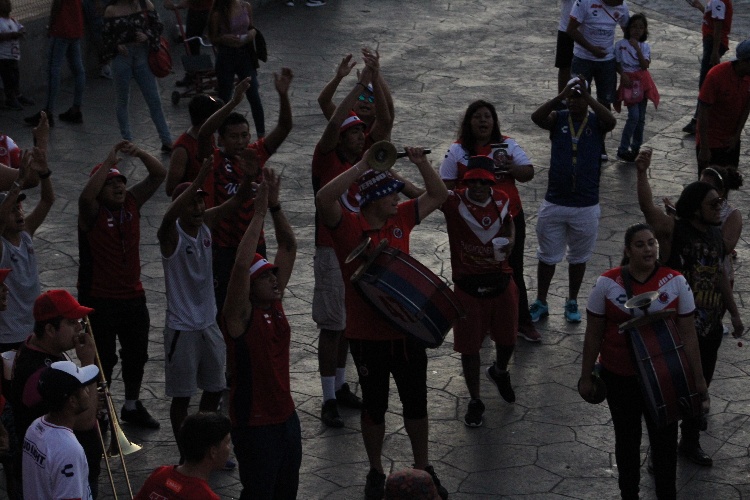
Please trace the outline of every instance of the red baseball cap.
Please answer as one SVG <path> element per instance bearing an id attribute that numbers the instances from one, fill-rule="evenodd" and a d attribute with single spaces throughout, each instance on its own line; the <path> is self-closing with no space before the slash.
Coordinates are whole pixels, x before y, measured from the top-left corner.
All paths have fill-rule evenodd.
<path id="1" fill-rule="evenodd" d="M 351 128 L 355 126 L 362 125 L 364 128 L 366 125 L 356 114 L 354 111 L 350 111 L 348 116 L 343 122 L 340 127 L 340 134 Z"/>
<path id="2" fill-rule="evenodd" d="M 193 184 L 190 182 L 184 182 L 175 187 L 172 196 L 172 201 L 176 200 L 181 194 L 189 188 Z M 199 188 L 196 192 L 197 195 L 208 196 L 208 193 L 203 190 L 204 189 Z"/>
<path id="3" fill-rule="evenodd" d="M 33 314 L 35 321 L 39 322 L 61 317 L 68 319 L 81 319 L 95 310 L 81 305 L 71 294 L 65 290 L 51 290 L 41 294 L 35 301 L 33 309 Z"/>
<path id="4" fill-rule="evenodd" d="M 467 166 L 467 170 L 463 177 L 464 181 L 473 179 L 491 181 L 494 185 L 496 182 L 494 171 L 494 162 L 489 156 L 474 156 L 470 158 Z"/>
<path id="5" fill-rule="evenodd" d="M 126 183 L 127 179 L 125 175 L 120 172 L 115 166 L 110 168 L 106 178 L 107 180 L 118 177 L 121 177 L 124 183 Z M 102 162 L 94 167 L 90 173 L 90 177 L 94 175 L 99 169 L 103 164 Z"/>
<path id="6" fill-rule="evenodd" d="M 258 278 L 264 271 L 269 269 L 275 272 L 279 267 L 271 263 L 260 254 L 256 253 L 249 271 L 251 281 Z"/>

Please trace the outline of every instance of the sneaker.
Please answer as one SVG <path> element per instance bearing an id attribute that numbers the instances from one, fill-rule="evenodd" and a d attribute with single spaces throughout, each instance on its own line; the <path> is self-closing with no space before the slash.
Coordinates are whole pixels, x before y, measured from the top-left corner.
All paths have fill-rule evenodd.
<path id="1" fill-rule="evenodd" d="M 351 391 L 348 383 L 344 383 L 339 390 L 338 389 L 335 393 L 337 403 L 345 407 L 355 409 L 362 409 L 362 402 L 360 398 L 353 393 Z"/>
<path id="2" fill-rule="evenodd" d="M 432 478 L 433 482 L 438 493 L 442 500 L 446 500 L 448 497 L 448 492 L 446 488 L 442 485 L 435 472 L 433 466 L 429 465 L 423 469 L 429 473 Z"/>
<path id="3" fill-rule="evenodd" d="M 145 408 L 140 400 L 136 401 L 136 402 L 136 408 L 133 410 L 128 410 L 123 406 L 120 417 L 122 421 L 138 426 L 151 429 L 160 429 L 160 423 L 151 416 Z"/>
<path id="4" fill-rule="evenodd" d="M 102 79 L 103 78 L 111 80 L 113 79 L 111 68 L 109 64 L 106 64 L 101 67 L 99 75 Z"/>
<path id="5" fill-rule="evenodd" d="M 581 323 L 581 315 L 578 310 L 578 305 L 576 299 L 571 299 L 566 302 L 564 308 L 564 315 L 567 322 L 572 323 Z"/>
<path id="6" fill-rule="evenodd" d="M 30 98 L 28 98 L 22 95 L 18 95 L 17 98 L 21 105 L 24 106 L 31 106 L 36 104 L 34 100 Z"/>
<path id="7" fill-rule="evenodd" d="M 483 414 L 485 410 L 485 407 L 483 403 L 480 399 L 473 399 L 469 402 L 467 412 L 464 417 L 464 424 L 469 427 L 478 427 L 482 426 L 483 422 Z"/>
<path id="8" fill-rule="evenodd" d="M 34 115 L 29 117 L 23 118 L 25 123 L 34 127 L 38 126 L 41 119 L 41 112 L 39 112 Z M 47 116 L 49 127 L 54 127 L 54 119 L 52 114 L 48 110 L 44 110 Z"/>
<path id="9" fill-rule="evenodd" d="M 71 108 L 65 112 L 58 115 L 58 117 L 61 121 L 65 122 L 78 124 L 83 123 L 82 113 L 79 111 L 75 111 Z"/>
<path id="10" fill-rule="evenodd" d="M 228 459 L 225 464 L 222 468 L 223 471 L 231 471 L 235 469 L 237 465 L 237 464 L 234 460 L 230 459 Z"/>
<path id="11" fill-rule="evenodd" d="M 6 99 L 6 107 L 13 110 L 21 110 L 24 108 L 23 107 L 17 98 L 13 98 L 9 99 Z"/>
<path id="12" fill-rule="evenodd" d="M 497 388 L 502 398 L 509 403 L 514 403 L 516 399 L 514 391 L 511 385 L 509 373 L 508 371 L 499 374 L 494 363 L 488 367 L 487 366 L 486 373 L 487 377 Z"/>
<path id="13" fill-rule="evenodd" d="M 530 306 L 529 310 L 531 317 L 532 322 L 538 322 L 540 318 L 549 316 L 549 310 L 548 305 L 544 303 L 539 299 L 538 299 Z"/>
<path id="14" fill-rule="evenodd" d="M 321 419 L 326 426 L 334 428 L 340 428 L 344 426 L 344 421 L 340 416 L 338 412 L 337 406 L 337 402 L 334 398 L 324 402 L 321 413 Z"/>
<path id="15" fill-rule="evenodd" d="M 537 343 L 541 342 L 542 337 L 541 336 L 534 326 L 533 322 L 526 324 L 519 324 L 518 331 L 518 335 L 524 339 L 529 342 Z"/>
<path id="16" fill-rule="evenodd" d="M 385 489 L 386 475 L 380 472 L 375 469 L 371 469 L 367 475 L 365 489 L 365 500 L 380 500 L 384 497 Z"/>
<path id="17" fill-rule="evenodd" d="M 326 5 L 326 1 L 324 0 L 307 0 L 306 5 L 308 7 L 318 7 Z"/>
<path id="18" fill-rule="evenodd" d="M 697 124 L 696 119 L 693 118 L 686 126 L 682 128 L 682 131 L 687 134 L 691 135 L 695 135 L 696 131 L 696 126 Z"/>
<path id="19" fill-rule="evenodd" d="M 637 156 L 637 152 L 628 150 L 629 151 L 621 152 L 618 151 L 617 156 L 618 159 L 624 162 L 626 162 L 630 163 L 634 162 Z"/>
<path id="20" fill-rule="evenodd" d="M 713 460 L 700 446 L 699 442 L 692 444 L 687 444 L 682 440 L 681 440 L 678 447 L 679 454 L 696 464 L 701 466 L 710 467 L 713 465 Z"/>

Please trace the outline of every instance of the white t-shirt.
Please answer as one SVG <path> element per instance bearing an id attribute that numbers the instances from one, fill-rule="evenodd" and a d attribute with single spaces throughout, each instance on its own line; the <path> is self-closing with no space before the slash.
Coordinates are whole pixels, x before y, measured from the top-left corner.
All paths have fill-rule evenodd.
<path id="1" fill-rule="evenodd" d="M 574 4 L 574 0 L 561 0 L 560 13 L 560 18 L 558 28 L 559 31 L 565 32 L 567 29 L 570 17 L 571 10 Z"/>
<path id="2" fill-rule="evenodd" d="M 53 425 L 46 421 L 44 417 L 40 417 L 33 421 L 26 433 L 22 449 L 23 493 L 25 499 L 70 499 L 93 500 L 88 481 L 89 469 L 84 451 L 70 428 Z"/>
<path id="3" fill-rule="evenodd" d="M 620 6 L 607 6 L 600 0 L 576 0 L 570 14 L 571 18 L 577 20 L 580 24 L 579 30 L 590 44 L 604 48 L 607 54 L 604 58 L 598 58 L 576 42 L 574 46 L 574 56 L 583 59 L 597 61 L 605 61 L 614 59 L 614 43 L 617 24 L 624 28 L 629 20 L 629 12 L 627 4 L 624 0 Z"/>
<path id="4" fill-rule="evenodd" d="M 624 72 L 634 72 L 642 69 L 635 48 L 631 46 L 629 40 L 621 39 L 615 45 L 615 60 L 621 65 Z M 646 42 L 639 42 L 640 49 L 645 59 L 650 61 L 650 45 Z"/>
<path id="5" fill-rule="evenodd" d="M 20 60 L 20 39 L 15 39 L 13 40 L 8 40 L 0 42 L 0 59 L 11 59 Z M 18 32 L 24 27 L 14 19 L 10 17 L 6 18 L 4 17 L 0 17 L 0 33 L 11 33 Z"/>

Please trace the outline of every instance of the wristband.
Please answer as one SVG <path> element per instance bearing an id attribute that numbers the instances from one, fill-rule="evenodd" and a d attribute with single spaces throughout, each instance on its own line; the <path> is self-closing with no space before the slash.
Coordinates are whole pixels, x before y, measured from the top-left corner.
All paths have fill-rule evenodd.
<path id="1" fill-rule="evenodd" d="M 278 212 L 281 211 L 281 205 L 279 204 L 272 207 L 269 207 L 269 212 L 273 214 Z"/>
<path id="2" fill-rule="evenodd" d="M 52 172 L 48 168 L 48 170 L 46 173 L 38 175 L 39 179 L 43 180 L 48 178 L 50 177 Z"/>

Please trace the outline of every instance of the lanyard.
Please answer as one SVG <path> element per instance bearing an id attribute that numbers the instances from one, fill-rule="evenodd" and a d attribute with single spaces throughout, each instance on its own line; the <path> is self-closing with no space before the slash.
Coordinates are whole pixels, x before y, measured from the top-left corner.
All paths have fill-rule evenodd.
<path id="1" fill-rule="evenodd" d="M 578 130 L 576 131 L 570 114 L 568 114 L 568 123 L 571 135 L 572 151 L 572 186 L 571 192 L 576 193 L 576 174 L 577 166 L 578 144 L 581 134 L 586 127 L 589 116 L 588 113 L 582 122 Z"/>

